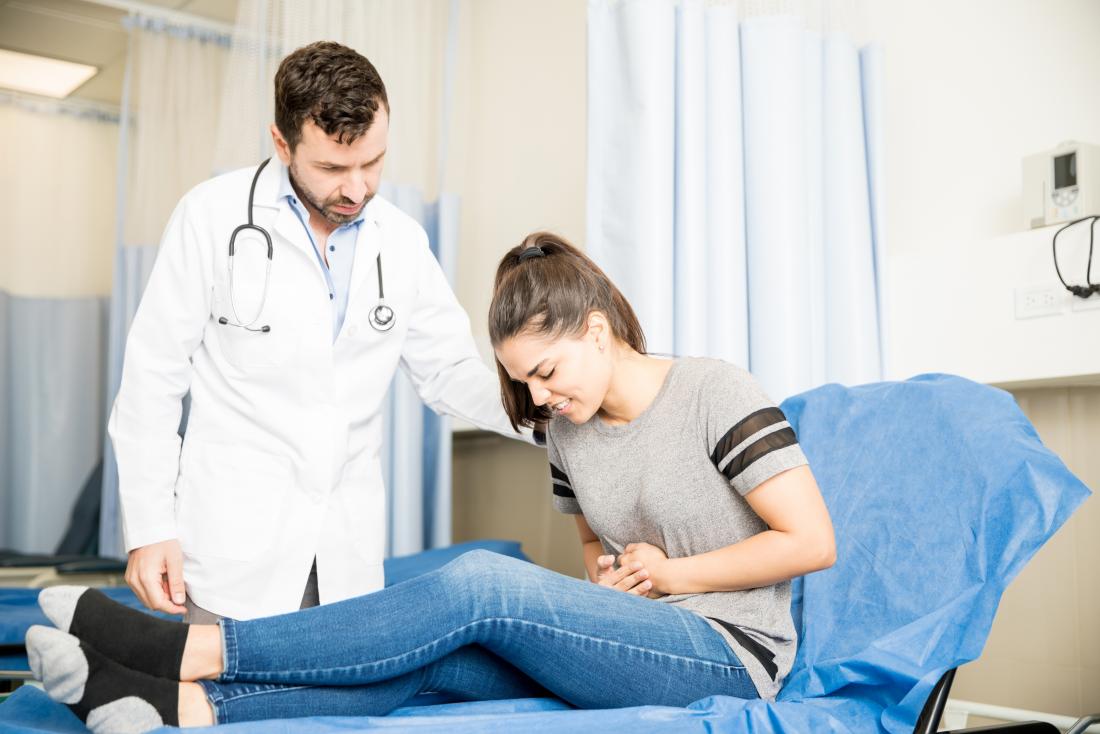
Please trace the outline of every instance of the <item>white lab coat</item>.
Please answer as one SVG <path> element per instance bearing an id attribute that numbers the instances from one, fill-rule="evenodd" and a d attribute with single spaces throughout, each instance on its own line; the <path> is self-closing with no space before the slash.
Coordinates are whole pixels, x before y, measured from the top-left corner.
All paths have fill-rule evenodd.
<path id="1" fill-rule="evenodd" d="M 297 610 L 311 566 L 317 558 L 320 602 L 328 603 L 381 589 L 387 516 L 379 453 L 382 442 L 382 403 L 398 364 L 407 372 L 423 401 L 435 411 L 457 416 L 477 426 L 514 436 L 501 406 L 499 383 L 477 354 L 468 320 L 429 249 L 425 231 L 411 218 L 378 196 L 368 205 L 358 234 L 346 318 L 334 344 L 332 337 L 332 304 L 322 270 L 305 229 L 285 199 L 277 200 L 282 166 L 274 159 L 259 176 L 253 219 L 270 233 L 274 248 L 266 303 L 254 326 L 271 325 L 270 333 L 255 333 L 217 323 L 220 316 L 236 321 L 228 296 L 228 240 L 233 228 L 246 221 L 247 195 L 255 166 L 204 181 L 183 197 L 171 218 L 127 341 L 121 386 L 108 424 L 117 459 L 126 550 L 173 538 L 182 543 L 186 589 L 196 605 L 222 616 L 246 619 Z M 266 257 L 255 239 L 237 247 L 234 288 L 240 320 L 248 324 L 260 303 Z M 368 314 L 378 302 L 376 255 L 382 251 L 385 298 L 396 314 L 396 326 L 382 334 L 369 325 Z M 191 403 L 185 441 L 178 437 L 182 398 L 190 389 Z"/>

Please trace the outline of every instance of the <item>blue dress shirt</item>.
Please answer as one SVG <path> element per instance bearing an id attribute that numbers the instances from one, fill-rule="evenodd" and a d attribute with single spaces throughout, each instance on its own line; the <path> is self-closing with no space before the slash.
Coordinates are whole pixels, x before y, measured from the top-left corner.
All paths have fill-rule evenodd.
<path id="1" fill-rule="evenodd" d="M 299 199 L 290 182 L 288 169 L 283 166 L 279 198 L 285 197 L 302 224 L 312 244 L 320 266 L 326 280 L 332 305 L 333 328 L 332 339 L 335 343 L 343 324 L 347 309 L 356 242 L 359 230 L 365 218 L 366 206 L 354 221 L 341 225 L 331 233 L 324 245 L 327 249 L 327 265 L 309 225 L 309 213 L 305 206 Z"/>

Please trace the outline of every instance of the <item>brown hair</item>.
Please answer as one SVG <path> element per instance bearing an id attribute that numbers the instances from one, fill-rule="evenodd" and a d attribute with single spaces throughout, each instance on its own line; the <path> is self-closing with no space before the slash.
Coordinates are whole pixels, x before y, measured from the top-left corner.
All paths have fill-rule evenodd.
<path id="1" fill-rule="evenodd" d="M 645 338 L 633 309 L 619 290 L 595 263 L 563 238 L 547 232 L 537 232 L 527 236 L 521 244 L 511 249 L 501 260 L 496 273 L 493 295 L 489 310 L 489 336 L 494 349 L 520 333 L 556 337 L 584 333 L 589 315 L 594 311 L 600 311 L 607 317 L 612 335 L 639 353 L 646 353 Z M 548 421 L 552 414 L 546 407 L 535 405 L 525 384 L 512 380 L 501 363 L 496 359 L 503 404 L 513 428 Z"/>
<path id="2" fill-rule="evenodd" d="M 275 123 L 292 152 L 300 141 L 303 123 L 309 118 L 328 135 L 337 135 L 340 144 L 350 144 L 364 134 L 373 123 L 380 104 L 389 112 L 388 98 L 381 77 L 369 60 L 352 49 L 334 42 L 322 41 L 299 48 L 282 60 L 275 77 Z"/>

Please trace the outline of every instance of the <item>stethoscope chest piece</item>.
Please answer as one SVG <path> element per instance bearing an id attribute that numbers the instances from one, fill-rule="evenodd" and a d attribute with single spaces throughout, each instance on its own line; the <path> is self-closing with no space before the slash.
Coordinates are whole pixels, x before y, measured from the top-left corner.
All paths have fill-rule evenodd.
<path id="1" fill-rule="evenodd" d="M 381 300 L 370 312 L 368 317 L 372 327 L 377 330 L 383 332 L 390 330 L 396 322 L 394 311 Z"/>
<path id="2" fill-rule="evenodd" d="M 376 265 L 378 281 L 379 298 L 376 306 L 369 311 L 368 319 L 372 327 L 379 332 L 389 331 L 394 325 L 396 321 L 394 310 L 385 303 L 381 252 L 379 252 L 376 259 Z"/>

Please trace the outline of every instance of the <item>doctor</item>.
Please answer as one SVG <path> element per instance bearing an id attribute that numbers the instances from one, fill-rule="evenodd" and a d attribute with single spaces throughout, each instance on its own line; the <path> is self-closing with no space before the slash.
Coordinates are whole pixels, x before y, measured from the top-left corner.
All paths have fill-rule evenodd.
<path id="1" fill-rule="evenodd" d="M 468 320 L 429 249 L 426 233 L 414 220 L 377 195 L 387 149 L 389 106 L 384 84 L 370 61 L 349 48 L 325 41 L 299 49 L 282 61 L 275 80 L 274 158 L 263 164 L 210 179 L 184 195 L 171 217 L 127 342 L 121 386 L 108 424 L 118 463 L 128 583 L 146 606 L 206 623 L 223 616 L 246 620 L 353 597 L 382 588 L 386 511 L 380 461 L 383 399 L 398 365 L 408 374 L 424 402 L 434 410 L 515 437 L 502 408 L 497 378 L 478 357 Z M 190 391 L 191 403 L 185 440 L 177 434 L 184 395 Z"/>

